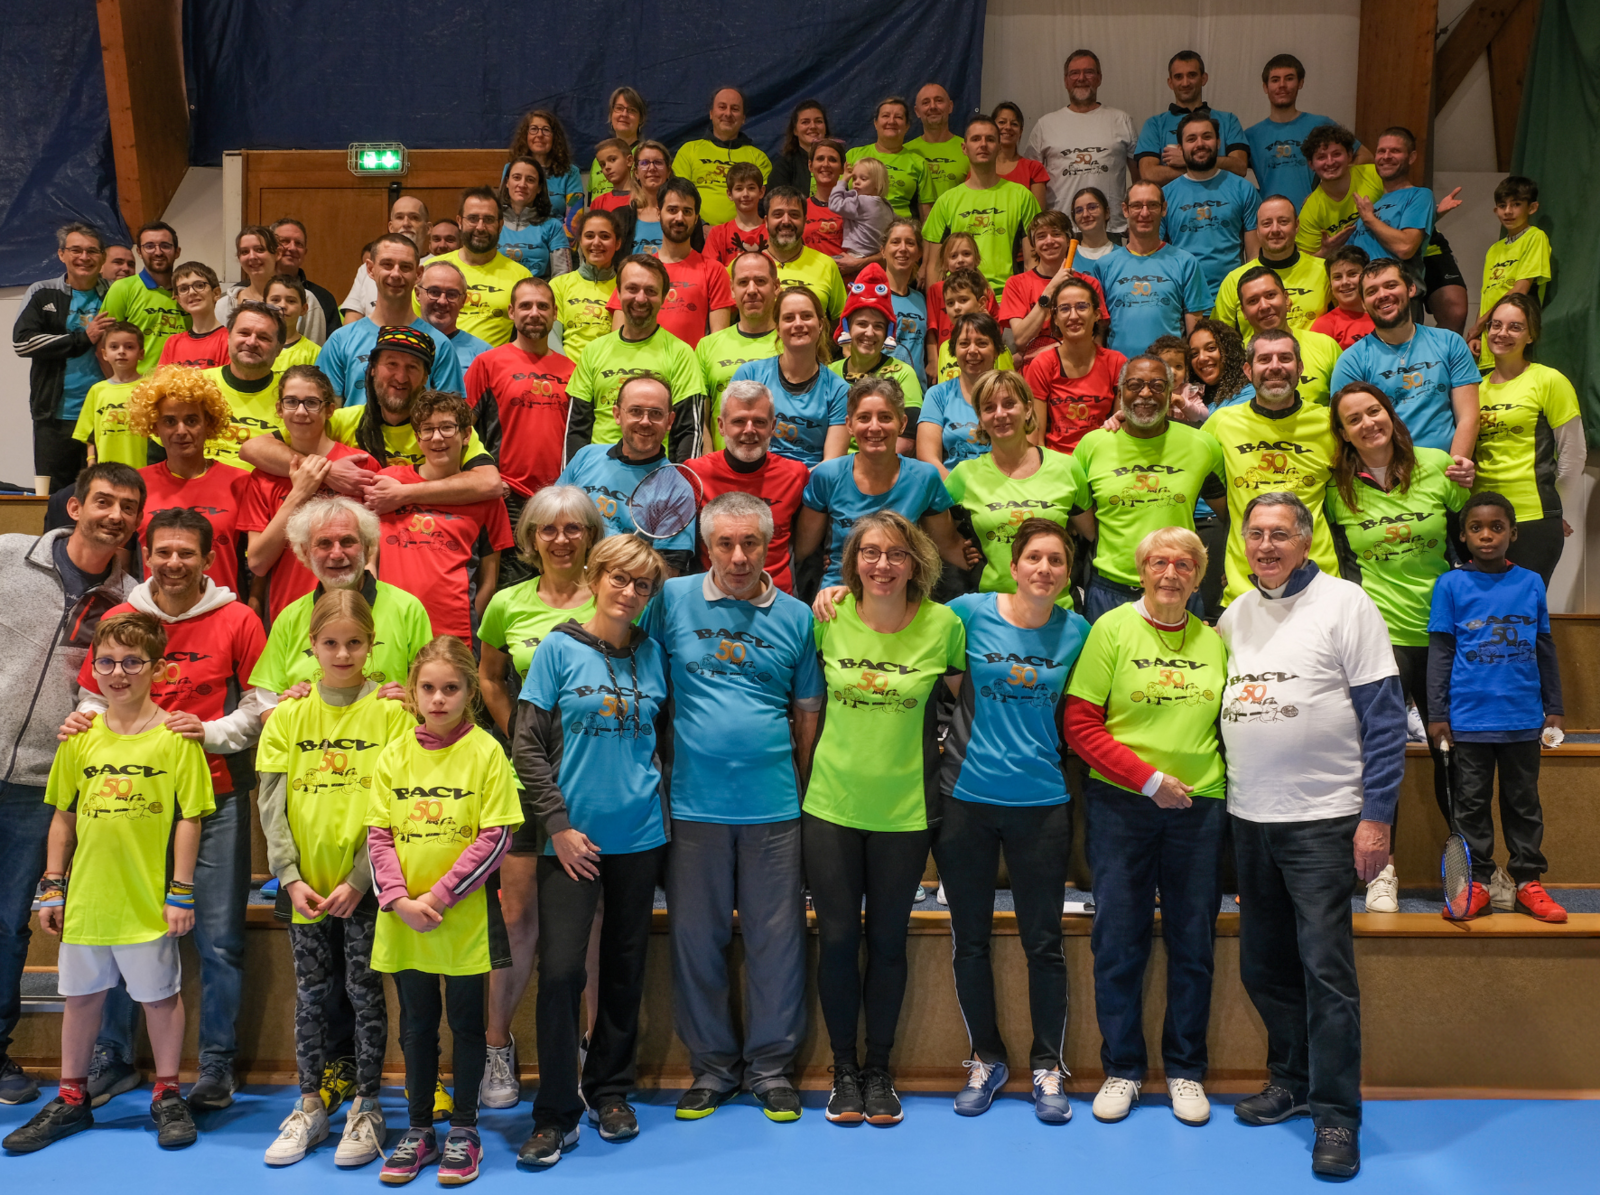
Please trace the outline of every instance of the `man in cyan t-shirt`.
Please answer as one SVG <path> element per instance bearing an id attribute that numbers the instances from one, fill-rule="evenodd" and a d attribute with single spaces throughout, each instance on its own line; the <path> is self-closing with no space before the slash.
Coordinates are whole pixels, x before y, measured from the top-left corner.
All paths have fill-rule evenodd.
<path id="1" fill-rule="evenodd" d="M 1409 173 L 1416 158 L 1415 136 L 1405 127 L 1393 126 L 1378 138 L 1374 164 L 1383 183 L 1384 193 L 1376 199 L 1358 193 L 1355 198 L 1358 219 L 1346 244 L 1363 249 L 1371 259 L 1392 258 L 1404 263 L 1409 276 L 1420 288 L 1424 275 L 1423 260 L 1434 226 L 1436 201 L 1431 189 L 1412 184 Z"/>
<path id="2" fill-rule="evenodd" d="M 1313 128 L 1333 123 L 1330 118 L 1299 111 L 1295 103 L 1305 81 L 1305 69 L 1302 62 L 1293 54 L 1278 54 L 1269 59 L 1262 71 L 1262 86 L 1271 106 L 1268 117 L 1245 129 L 1251 165 L 1262 196 L 1283 195 L 1298 209 L 1309 195 L 1317 180 L 1302 150 L 1303 140 Z M 1357 142 L 1355 161 L 1364 163 L 1372 161 L 1372 154 Z"/>
<path id="3" fill-rule="evenodd" d="M 1175 98 L 1168 108 L 1149 117 L 1142 127 L 1135 149 L 1140 179 L 1164 185 L 1183 173 L 1184 165 L 1177 135 L 1179 121 L 1191 114 L 1209 114 L 1217 117 L 1220 133 L 1219 167 L 1243 178 L 1248 166 L 1248 145 L 1238 118 L 1232 113 L 1213 109 L 1203 98 L 1203 90 L 1209 79 L 1202 57 L 1194 50 L 1183 50 L 1170 59 L 1166 83 Z"/>
<path id="4" fill-rule="evenodd" d="M 1255 230 L 1261 197 L 1254 187 L 1236 175 L 1223 171 L 1219 165 L 1220 123 L 1212 113 L 1193 113 L 1180 119 L 1177 135 L 1186 172 L 1164 186 L 1167 210 L 1162 226 L 1164 238 L 1196 256 L 1209 289 L 1214 296 L 1224 279 L 1241 261 L 1256 255 L 1259 245 Z"/>

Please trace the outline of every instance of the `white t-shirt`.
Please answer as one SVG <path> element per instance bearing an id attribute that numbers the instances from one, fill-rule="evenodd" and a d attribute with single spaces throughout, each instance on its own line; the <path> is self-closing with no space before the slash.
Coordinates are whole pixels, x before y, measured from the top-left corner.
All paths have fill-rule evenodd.
<path id="1" fill-rule="evenodd" d="M 1037 119 L 1026 144 L 1026 155 L 1041 161 L 1049 174 L 1048 191 L 1049 207 L 1071 215 L 1071 200 L 1082 187 L 1093 186 L 1104 193 L 1109 203 L 1108 228 L 1116 233 L 1127 229 L 1121 206 L 1128 187 L 1128 160 L 1137 141 L 1137 130 L 1127 112 L 1103 105 L 1088 113 L 1076 113 L 1068 106 Z"/>
<path id="2" fill-rule="evenodd" d="M 1105 245 L 1097 247 L 1089 247 L 1080 243 L 1076 252 L 1076 258 L 1091 260 L 1098 260 L 1108 254 L 1118 246 L 1114 242 L 1108 241 Z"/>
<path id="3" fill-rule="evenodd" d="M 375 308 L 377 296 L 376 284 L 363 263 L 358 268 L 349 293 L 340 304 L 341 311 L 352 311 L 364 316 L 370 315 Z"/>
<path id="4" fill-rule="evenodd" d="M 1386 625 L 1375 604 L 1358 585 L 1319 572 L 1305 589 L 1290 597 L 1270 600 L 1253 588 L 1227 607 L 1216 627 L 1229 651 L 1228 679 L 1223 693 L 1222 735 L 1227 754 L 1227 801 L 1230 814 L 1256 823 L 1323 820 L 1358 814 L 1363 806 L 1362 759 L 1358 718 L 1349 694 L 1352 688 L 1377 682 L 1398 672 Z"/>

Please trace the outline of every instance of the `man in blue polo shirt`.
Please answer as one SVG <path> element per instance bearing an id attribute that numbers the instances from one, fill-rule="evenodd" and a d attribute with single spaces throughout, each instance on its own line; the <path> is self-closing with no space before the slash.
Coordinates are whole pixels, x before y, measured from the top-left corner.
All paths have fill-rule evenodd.
<path id="1" fill-rule="evenodd" d="M 1375 324 L 1375 332 L 1356 341 L 1334 366 L 1330 384 L 1333 395 L 1348 383 L 1362 381 L 1375 385 L 1388 396 L 1416 445 L 1448 451 L 1455 458 L 1472 458 L 1478 434 L 1480 374 L 1467 343 L 1455 332 L 1414 323 L 1411 312 L 1416 288 L 1399 262 L 1386 256 L 1371 263 L 1363 272 L 1361 282 L 1364 306 Z"/>
<path id="2" fill-rule="evenodd" d="M 1179 121 L 1178 137 L 1186 172 L 1162 188 L 1168 209 L 1161 227 L 1165 240 L 1195 256 L 1213 297 L 1228 274 L 1245 260 L 1255 257 L 1260 247 L 1255 230 L 1261 197 L 1254 186 L 1219 167 L 1220 126 L 1215 113 L 1189 113 Z"/>
<path id="3" fill-rule="evenodd" d="M 1163 186 L 1183 173 L 1184 165 L 1177 137 L 1178 121 L 1192 113 L 1208 113 L 1218 118 L 1221 147 L 1218 166 L 1242 178 L 1248 169 L 1248 143 L 1237 117 L 1232 113 L 1213 109 L 1201 98 L 1208 78 L 1202 58 L 1197 52 L 1185 49 L 1172 57 L 1166 82 L 1175 99 L 1168 108 L 1149 117 L 1142 127 L 1134 152 L 1139 178 Z"/>
<path id="4" fill-rule="evenodd" d="M 1415 137 L 1407 128 L 1395 126 L 1383 131 L 1376 144 L 1375 165 L 1385 191 L 1376 201 L 1358 192 L 1354 200 L 1359 216 L 1347 244 L 1362 249 L 1373 261 L 1387 257 L 1402 261 L 1413 282 L 1420 286 L 1423 280 L 1423 258 L 1432 233 L 1435 217 L 1435 199 L 1431 189 L 1414 185 L 1408 175 L 1416 157 Z"/>
<path id="5" fill-rule="evenodd" d="M 1255 174 L 1258 188 L 1263 196 L 1281 195 L 1291 200 L 1298 211 L 1318 181 L 1300 148 L 1305 136 L 1317 126 L 1338 123 L 1327 117 L 1299 111 L 1295 103 L 1305 81 L 1305 67 L 1293 54 L 1280 54 L 1269 59 L 1262 71 L 1262 86 L 1271 106 L 1269 116 L 1245 130 L 1251 166 Z M 1371 162 L 1372 154 L 1357 142 L 1357 163 Z"/>
<path id="6" fill-rule="evenodd" d="M 1128 221 L 1128 241 L 1097 260 L 1080 263 L 1076 268 L 1099 279 L 1112 322 L 1108 347 L 1129 357 L 1143 353 L 1158 336 L 1167 335 L 1183 336 L 1212 307 L 1213 295 L 1193 254 L 1163 241 L 1160 230 L 1167 208 L 1162 188 L 1153 183 L 1140 181 L 1131 186 L 1122 208 Z"/>
<path id="7" fill-rule="evenodd" d="M 790 1074 L 805 1028 L 805 909 L 802 891 L 798 760 L 809 759 L 824 691 L 808 606 L 778 589 L 761 566 L 774 531 L 771 511 L 760 498 L 734 491 L 713 500 L 701 513 L 700 528 L 711 565 L 709 573 L 669 580 L 644 617 L 644 628 L 666 654 L 674 699 L 672 791 L 673 838 L 669 848 L 666 888 L 671 927 L 675 1027 L 690 1053 L 692 1083 L 676 1105 L 678 1119 L 701 1119 L 746 1088 L 774 1121 L 795 1121 L 802 1108 Z M 748 989 L 742 1044 L 732 1022 L 727 957 L 736 907 L 744 950 Z"/>

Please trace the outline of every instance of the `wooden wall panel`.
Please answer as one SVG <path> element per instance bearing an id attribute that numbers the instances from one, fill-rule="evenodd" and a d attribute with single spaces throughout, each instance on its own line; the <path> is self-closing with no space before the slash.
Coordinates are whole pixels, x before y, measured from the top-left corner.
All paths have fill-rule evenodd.
<path id="1" fill-rule="evenodd" d="M 1506 19 L 1488 47 L 1488 51 L 1497 164 L 1501 172 L 1510 171 L 1525 76 L 1536 31 L 1540 6 L 1539 0 L 1523 0 Z"/>
<path id="2" fill-rule="evenodd" d="M 1433 109 L 1434 53 L 1438 11 L 1437 0 L 1413 0 L 1407 4 L 1391 0 L 1362 0 L 1359 53 L 1356 134 L 1363 144 L 1374 146 L 1384 127 L 1403 125 L 1416 135 L 1418 152 L 1411 176 L 1414 183 L 1425 184 L 1431 176 L 1431 138 Z"/>
<path id="3" fill-rule="evenodd" d="M 183 66 L 180 0 L 97 0 L 120 211 L 130 230 L 160 217 L 181 183 L 188 166 L 188 107 Z"/>

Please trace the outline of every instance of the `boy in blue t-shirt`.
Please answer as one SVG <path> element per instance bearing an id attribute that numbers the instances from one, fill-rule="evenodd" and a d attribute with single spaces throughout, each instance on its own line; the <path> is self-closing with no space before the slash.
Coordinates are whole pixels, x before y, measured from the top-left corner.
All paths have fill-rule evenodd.
<path id="1" fill-rule="evenodd" d="M 1455 823 L 1471 851 L 1474 877 L 1464 920 L 1491 912 L 1490 882 L 1495 872 L 1491 801 L 1498 769 L 1501 819 L 1509 853 L 1508 870 L 1516 886 L 1515 898 L 1504 905 L 1547 922 L 1566 922 L 1567 914 L 1538 882 L 1548 865 L 1541 850 L 1543 826 L 1538 780 L 1542 736 L 1562 725 L 1563 705 L 1543 583 L 1538 574 L 1509 562 L 1507 555 L 1516 538 L 1516 516 L 1508 498 L 1486 490 L 1473 496 L 1461 516 L 1461 538 L 1471 558 L 1464 567 L 1440 576 L 1434 588 L 1429 625 L 1428 697 L 1433 718 L 1427 728 L 1430 739 L 1455 757 Z"/>

